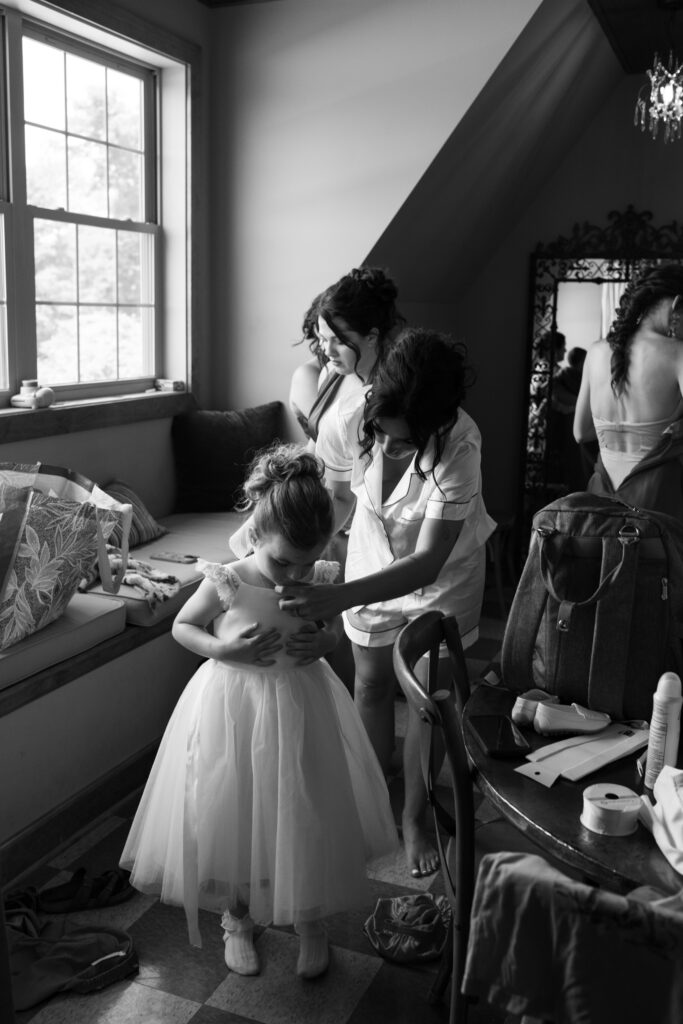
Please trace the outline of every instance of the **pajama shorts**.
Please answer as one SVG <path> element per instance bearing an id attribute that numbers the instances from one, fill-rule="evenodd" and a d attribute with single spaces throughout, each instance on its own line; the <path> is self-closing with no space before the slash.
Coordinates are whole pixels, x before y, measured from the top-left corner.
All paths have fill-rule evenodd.
<path id="1" fill-rule="evenodd" d="M 439 582 L 420 593 L 408 595 L 404 598 L 348 610 L 343 613 L 345 632 L 351 641 L 361 647 L 383 647 L 393 645 L 403 627 L 426 611 L 439 610 L 448 615 L 453 614 L 461 627 L 461 640 L 464 649 L 470 646 L 479 638 L 478 625 L 483 597 L 485 577 L 485 549 L 482 547 L 469 556 L 461 566 L 462 570 L 457 585 L 445 591 L 440 589 Z M 443 643 L 440 656 L 446 657 L 445 647 Z"/>

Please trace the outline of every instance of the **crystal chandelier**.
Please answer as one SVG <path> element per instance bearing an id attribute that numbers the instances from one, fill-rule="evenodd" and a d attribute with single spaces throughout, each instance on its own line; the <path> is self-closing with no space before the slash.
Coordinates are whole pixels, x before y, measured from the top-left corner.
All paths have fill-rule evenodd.
<path id="1" fill-rule="evenodd" d="M 664 141 L 669 142 L 681 138 L 681 123 L 683 119 L 683 64 L 675 59 L 672 50 L 669 55 L 668 67 L 663 66 L 656 53 L 652 69 L 647 71 L 650 84 L 649 100 L 642 95 L 647 86 L 643 86 L 639 93 L 635 109 L 634 124 L 640 127 L 642 131 L 648 130 L 655 140 L 662 124 L 664 129 Z"/>

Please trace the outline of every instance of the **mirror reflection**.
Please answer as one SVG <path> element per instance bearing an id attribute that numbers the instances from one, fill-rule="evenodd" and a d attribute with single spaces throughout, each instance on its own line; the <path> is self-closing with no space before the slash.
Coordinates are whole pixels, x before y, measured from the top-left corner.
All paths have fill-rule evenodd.
<path id="1" fill-rule="evenodd" d="M 658 229 L 651 224 L 652 215 L 648 211 L 637 212 L 630 205 L 624 213 L 610 212 L 606 229 L 585 223 L 575 225 L 571 235 L 547 244 L 539 244 L 532 256 L 530 347 L 528 403 L 524 442 L 524 463 L 521 501 L 523 536 L 535 511 L 564 494 L 585 489 L 597 456 L 597 443 L 577 444 L 573 435 L 573 419 L 586 351 L 595 341 L 607 335 L 623 291 L 633 276 L 646 266 L 673 259 L 683 261 L 683 229 L 675 223 Z"/>

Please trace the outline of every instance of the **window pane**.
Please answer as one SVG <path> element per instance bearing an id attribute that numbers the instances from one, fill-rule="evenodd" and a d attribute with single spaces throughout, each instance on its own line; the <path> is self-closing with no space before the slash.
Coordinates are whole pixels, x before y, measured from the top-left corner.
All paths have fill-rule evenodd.
<path id="1" fill-rule="evenodd" d="M 76 306 L 37 305 L 36 310 L 37 342 L 37 376 L 40 384 L 44 386 L 72 383 L 78 381 L 78 342 Z"/>
<path id="2" fill-rule="evenodd" d="M 0 214 L 0 302 L 6 302 L 6 261 L 5 238 L 5 225 L 4 214 Z"/>
<path id="3" fill-rule="evenodd" d="M 106 69 L 100 64 L 67 54 L 66 59 L 67 103 L 67 131 L 73 133 L 106 142 Z"/>
<path id="4" fill-rule="evenodd" d="M 110 161 L 109 172 L 109 184 L 110 216 L 117 219 L 129 219 L 137 221 L 142 221 L 142 157 L 136 153 L 111 147 L 109 151 Z"/>
<path id="5" fill-rule="evenodd" d="M 147 236 L 133 232 L 117 231 L 118 247 L 118 302 L 131 304 L 140 302 L 141 286 L 140 276 L 141 272 L 141 243 L 149 240 Z"/>
<path id="6" fill-rule="evenodd" d="M 77 298 L 76 279 L 76 226 L 68 224 L 36 219 L 34 223 L 35 279 L 36 300 L 46 302 L 75 302 Z"/>
<path id="7" fill-rule="evenodd" d="M 4 303 L 0 305 L 0 388 L 5 389 L 9 389 L 8 358 L 7 333 L 7 315 L 6 306 Z"/>
<path id="8" fill-rule="evenodd" d="M 80 226 L 78 230 L 79 302 L 116 303 L 116 231 L 111 229 Z"/>
<path id="9" fill-rule="evenodd" d="M 119 230 L 117 234 L 118 242 L 118 302 L 128 304 L 154 304 L 153 248 L 154 241 L 151 235 Z"/>
<path id="10" fill-rule="evenodd" d="M 133 76 L 109 69 L 107 70 L 107 80 L 108 137 L 111 144 L 142 150 L 143 126 L 143 83 Z"/>
<path id="11" fill-rule="evenodd" d="M 68 136 L 68 147 L 69 198 L 68 207 L 69 211 L 107 217 L 106 145 L 86 141 Z"/>
<path id="12" fill-rule="evenodd" d="M 64 63 L 63 51 L 24 36 L 22 49 L 23 57 L 24 119 L 39 125 L 63 130 L 65 126 Z"/>
<path id="13" fill-rule="evenodd" d="M 148 310 L 138 308 L 121 310 L 119 316 L 119 377 L 124 378 L 132 378 L 146 375 L 152 372 L 153 363 L 147 356 L 147 346 L 146 341 L 151 323 Z"/>
<path id="14" fill-rule="evenodd" d="M 6 284 L 6 255 L 4 233 L 4 215 L 0 215 L 0 388 L 5 389 L 9 387 L 8 356 L 7 329 Z"/>
<path id="15" fill-rule="evenodd" d="M 27 200 L 29 204 L 49 208 L 66 208 L 66 168 L 65 137 L 55 132 L 26 126 L 25 137 L 27 185 Z"/>
<path id="16" fill-rule="evenodd" d="M 84 381 L 109 380 L 116 380 L 118 375 L 116 327 L 116 311 L 113 307 L 98 306 L 81 308 L 79 320 L 80 326 L 80 379 Z"/>

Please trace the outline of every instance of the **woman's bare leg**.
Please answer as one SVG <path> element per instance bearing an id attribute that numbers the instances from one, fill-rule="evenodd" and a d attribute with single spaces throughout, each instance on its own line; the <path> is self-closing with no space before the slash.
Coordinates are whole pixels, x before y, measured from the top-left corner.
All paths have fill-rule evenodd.
<path id="1" fill-rule="evenodd" d="M 439 868 L 439 856 L 434 844 L 428 835 L 426 827 L 428 807 L 427 791 L 422 772 L 420 753 L 420 730 L 428 728 L 410 708 L 404 755 L 405 800 L 403 814 L 403 833 L 408 864 L 412 874 L 417 877 L 433 874 Z M 449 659 L 440 659 L 436 684 L 440 688 L 449 689 L 451 685 Z M 427 682 L 427 659 L 421 659 L 415 667 L 415 673 L 426 688 Z M 438 771 L 444 756 L 443 745 L 436 741 L 434 755 L 435 770 Z"/>
<path id="2" fill-rule="evenodd" d="M 361 647 L 354 643 L 353 648 L 355 667 L 354 700 L 376 755 L 385 774 L 389 773 L 392 753 L 394 749 L 394 705 L 395 683 L 392 660 L 393 646 L 371 648 Z"/>
<path id="3" fill-rule="evenodd" d="M 355 688 L 355 702 L 383 771 L 388 775 L 395 743 L 394 706 L 396 683 L 393 667 L 393 646 L 366 648 L 353 644 L 354 659 L 356 667 Z M 402 828 L 406 858 L 409 870 L 417 877 L 432 874 L 439 866 L 438 854 L 426 831 L 427 794 L 421 771 L 419 744 L 421 723 L 416 713 L 409 706 L 407 730 L 404 744 L 403 763 L 405 798 L 402 819 Z"/>

